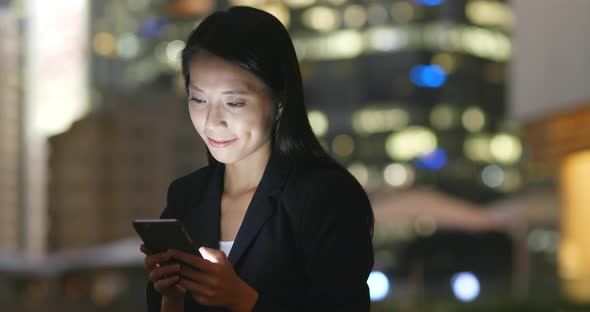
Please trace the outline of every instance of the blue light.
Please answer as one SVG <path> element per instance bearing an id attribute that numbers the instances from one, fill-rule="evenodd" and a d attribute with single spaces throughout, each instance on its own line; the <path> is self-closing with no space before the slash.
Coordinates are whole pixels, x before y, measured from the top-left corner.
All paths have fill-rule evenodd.
<path id="1" fill-rule="evenodd" d="M 138 30 L 138 34 L 141 38 L 146 39 L 151 39 L 157 37 L 164 29 L 167 23 L 166 17 L 161 16 L 156 16 L 142 21 L 140 25 Z"/>
<path id="2" fill-rule="evenodd" d="M 414 162 L 415 166 L 419 168 L 433 170 L 438 170 L 442 168 L 446 165 L 447 161 L 447 156 L 445 152 L 442 148 L 436 148 L 435 150 L 428 154 L 418 158 Z"/>
<path id="3" fill-rule="evenodd" d="M 416 3 L 427 6 L 434 6 L 439 5 L 445 0 L 415 0 Z"/>
<path id="4" fill-rule="evenodd" d="M 369 287 L 371 301 L 379 301 L 384 299 L 388 295 L 390 286 L 389 281 L 386 275 L 381 272 L 375 271 L 371 272 L 368 278 L 367 283 Z"/>
<path id="5" fill-rule="evenodd" d="M 479 281 L 475 275 L 469 272 L 461 272 L 454 275 L 451 280 L 451 284 L 455 297 L 461 301 L 465 302 L 472 301 L 477 298 L 480 292 L 480 285 Z"/>
<path id="6" fill-rule="evenodd" d="M 420 87 L 435 88 L 441 87 L 445 83 L 446 79 L 446 74 L 440 66 L 436 65 L 415 65 L 410 72 L 410 80 L 416 85 Z"/>

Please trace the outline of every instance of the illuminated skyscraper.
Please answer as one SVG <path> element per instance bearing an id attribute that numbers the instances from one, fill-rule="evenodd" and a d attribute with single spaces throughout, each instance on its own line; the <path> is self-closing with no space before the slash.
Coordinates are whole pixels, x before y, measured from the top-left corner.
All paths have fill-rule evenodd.
<path id="1" fill-rule="evenodd" d="M 183 11 L 182 1 L 164 1 L 159 4 L 144 2 L 140 6 L 118 1 L 94 2 L 91 31 L 93 38 L 92 75 L 96 88 L 95 107 L 109 107 L 109 103 L 99 99 L 112 88 L 135 92 L 148 90 L 183 95 L 178 55 L 189 32 L 213 9 L 224 9 L 226 5 L 254 5 L 275 15 L 288 29 L 293 39 L 302 67 L 307 107 L 314 112 L 312 125 L 330 153 L 351 169 L 368 190 L 396 189 L 418 185 L 429 185 L 462 197 L 484 202 L 519 189 L 521 182 L 519 169 L 522 147 L 514 126 L 505 122 L 505 89 L 506 65 L 512 54 L 510 35 L 514 20 L 512 10 L 506 1 L 385 0 L 366 2 L 342 1 L 278 1 L 270 3 L 233 0 L 226 3 L 212 1 L 198 10 Z M 126 17 L 120 18 L 108 13 L 115 11 Z M 404 170 L 390 170 L 396 166 Z"/>
<path id="2" fill-rule="evenodd" d="M 519 163 L 523 149 L 512 124 L 505 122 L 505 105 L 506 67 L 512 52 L 510 36 L 514 17 L 506 1 L 381 0 L 368 3 L 352 3 L 341 1 L 319 4 L 294 1 L 284 1 L 290 9 L 290 30 L 302 64 L 308 108 L 325 112 L 330 125 L 322 137 L 334 156 L 348 166 L 369 191 L 401 189 L 415 185 L 427 185 L 474 201 L 483 202 L 517 190 L 520 184 Z"/>

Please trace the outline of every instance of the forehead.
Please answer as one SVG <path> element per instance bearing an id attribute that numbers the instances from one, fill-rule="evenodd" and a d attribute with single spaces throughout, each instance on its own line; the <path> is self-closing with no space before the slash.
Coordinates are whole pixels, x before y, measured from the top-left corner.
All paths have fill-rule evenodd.
<path id="1" fill-rule="evenodd" d="M 190 84 L 198 87 L 203 90 L 208 89 L 232 87 L 240 87 L 250 91 L 257 92 L 267 91 L 266 85 L 256 76 L 238 65 L 205 51 L 199 51 L 193 58 L 190 65 Z"/>

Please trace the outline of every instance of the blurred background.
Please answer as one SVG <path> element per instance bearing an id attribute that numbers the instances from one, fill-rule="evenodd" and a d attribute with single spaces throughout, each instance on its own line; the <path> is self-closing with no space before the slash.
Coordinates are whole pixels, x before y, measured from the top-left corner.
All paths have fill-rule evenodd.
<path id="1" fill-rule="evenodd" d="M 124 311 L 144 309 L 145 275 L 138 240 L 130 225 L 134 218 L 157 218 L 165 204 L 166 187 L 174 178 L 206 165 L 206 152 L 191 124 L 186 109 L 178 56 L 190 31 L 211 12 L 234 5 L 248 5 L 264 9 L 279 18 L 291 33 L 301 64 L 310 122 L 325 148 L 359 180 L 369 194 L 376 217 L 374 270 L 369 279 L 374 311 L 589 311 L 590 293 L 590 11 L 590 0 L 52 0 L 0 0 L 0 304 L 8 311 Z"/>

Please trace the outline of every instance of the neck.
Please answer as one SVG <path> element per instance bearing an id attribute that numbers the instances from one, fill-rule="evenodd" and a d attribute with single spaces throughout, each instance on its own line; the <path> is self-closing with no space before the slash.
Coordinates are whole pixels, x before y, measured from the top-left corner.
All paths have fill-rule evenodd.
<path id="1" fill-rule="evenodd" d="M 224 192 L 230 194 L 237 194 L 255 190 L 261 179 L 271 154 L 270 144 L 267 144 L 246 158 L 231 164 L 225 164 L 224 181 Z"/>

